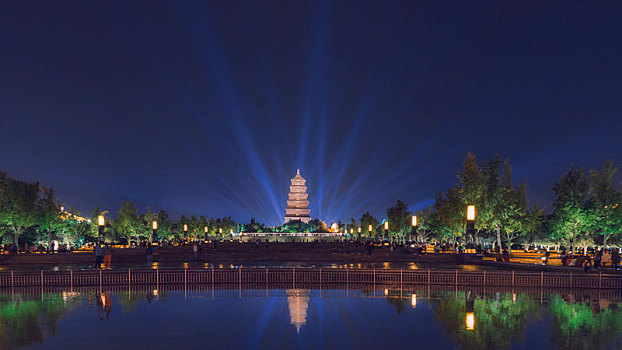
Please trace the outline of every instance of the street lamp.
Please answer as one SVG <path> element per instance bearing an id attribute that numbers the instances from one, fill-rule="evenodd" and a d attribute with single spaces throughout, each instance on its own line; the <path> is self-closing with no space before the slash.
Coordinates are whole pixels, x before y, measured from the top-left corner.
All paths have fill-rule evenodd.
<path id="1" fill-rule="evenodd" d="M 153 237 L 157 238 L 157 232 L 158 226 L 158 222 L 154 220 L 155 221 L 152 221 Z"/>
<path id="2" fill-rule="evenodd" d="M 105 224 L 105 220 L 103 215 L 99 215 L 98 218 L 98 241 L 100 240 L 103 232 L 103 228 Z"/>
<path id="3" fill-rule="evenodd" d="M 188 227 L 187 223 L 186 225 L 185 223 L 183 226 L 184 235 L 184 239 L 187 239 Z"/>
<path id="4" fill-rule="evenodd" d="M 384 222 L 384 234 L 385 240 L 387 236 L 388 238 L 388 232 L 389 224 L 388 220 Z"/>
<path id="5" fill-rule="evenodd" d="M 418 216 L 414 215 L 412 217 L 411 227 L 412 225 L 412 236 L 416 236 L 417 225 L 418 225 L 417 217 Z"/>
<path id="6" fill-rule="evenodd" d="M 204 228 L 204 236 L 206 237 L 208 232 L 208 228 L 206 225 Z"/>
<path id="7" fill-rule="evenodd" d="M 474 222 L 476 217 L 476 212 L 475 205 L 468 205 L 467 208 L 467 234 L 473 236 L 475 232 L 474 226 Z"/>
<path id="8" fill-rule="evenodd" d="M 411 305 L 414 309 L 416 307 L 417 303 L 417 298 L 416 294 L 412 294 L 411 297 Z"/>
<path id="9" fill-rule="evenodd" d="M 368 234 L 369 238 L 372 238 L 372 227 L 371 223 L 368 227 Z"/>
<path id="10" fill-rule="evenodd" d="M 222 228 L 219 228 L 219 234 L 222 235 Z"/>

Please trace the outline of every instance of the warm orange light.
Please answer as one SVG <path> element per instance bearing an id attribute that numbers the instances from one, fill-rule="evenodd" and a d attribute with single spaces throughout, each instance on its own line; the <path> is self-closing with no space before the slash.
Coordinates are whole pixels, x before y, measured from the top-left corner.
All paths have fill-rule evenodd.
<path id="1" fill-rule="evenodd" d="M 219 228 L 219 233 L 222 234 L 222 228 Z"/>
<path id="2" fill-rule="evenodd" d="M 157 230 L 158 229 L 158 225 L 157 221 L 154 220 L 152 223 L 152 226 L 153 230 Z"/>
<path id="3" fill-rule="evenodd" d="M 385 221 L 384 225 L 384 229 L 387 230 L 388 230 L 389 226 L 389 222 L 387 221 Z"/>
<path id="4" fill-rule="evenodd" d="M 469 330 L 474 330 L 475 322 L 474 317 L 474 313 L 472 312 L 467 312 L 466 314 L 465 321 L 466 329 Z"/>
<path id="5" fill-rule="evenodd" d="M 204 228 L 204 232 L 207 233 L 208 232 L 208 228 L 206 225 Z"/>
<path id="6" fill-rule="evenodd" d="M 475 206 L 473 205 L 468 205 L 467 208 L 467 220 L 470 221 L 474 221 L 476 216 L 475 210 Z"/>
<path id="7" fill-rule="evenodd" d="M 369 225 L 368 229 L 370 233 L 372 230 L 372 225 Z"/>
<path id="8" fill-rule="evenodd" d="M 411 297 L 411 305 L 414 309 L 416 307 L 417 303 L 417 298 L 416 294 L 412 294 Z"/>
<path id="9" fill-rule="evenodd" d="M 361 228 L 359 225 L 358 229 L 358 233 L 361 233 Z"/>
<path id="10" fill-rule="evenodd" d="M 412 217 L 412 223 L 411 223 L 413 227 L 416 227 L 417 225 L 417 217 L 418 216 L 414 215 Z"/>
<path id="11" fill-rule="evenodd" d="M 350 228 L 350 232 L 352 235 L 353 231 L 353 228 Z"/>
<path id="12" fill-rule="evenodd" d="M 183 227 L 184 232 L 187 232 L 188 230 L 188 225 L 186 224 L 184 224 Z"/>
<path id="13" fill-rule="evenodd" d="M 105 222 L 104 217 L 103 215 L 99 215 L 98 218 L 98 225 L 100 226 L 104 226 Z"/>
<path id="14" fill-rule="evenodd" d="M 384 295 L 388 295 L 388 289 L 384 289 Z"/>
<path id="15" fill-rule="evenodd" d="M 331 228 L 334 230 L 332 231 L 336 231 L 338 230 L 338 226 L 337 223 L 333 223 L 331 226 Z"/>

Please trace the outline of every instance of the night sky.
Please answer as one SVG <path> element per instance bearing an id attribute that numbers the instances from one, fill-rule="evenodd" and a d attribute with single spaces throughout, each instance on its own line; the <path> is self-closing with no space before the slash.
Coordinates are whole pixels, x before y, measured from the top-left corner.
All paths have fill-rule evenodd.
<path id="1" fill-rule="evenodd" d="M 434 193 L 452 186 L 468 150 L 476 153 L 480 162 L 493 155 L 511 159 L 516 183 L 526 179 L 532 202 L 550 207 L 553 196 L 549 187 L 573 164 L 589 168 L 599 167 L 607 158 L 622 167 L 622 3 L 613 1 L 334 1 L 212 1 L 13 1 L 3 2 L 0 11 L 0 169 L 14 177 L 51 186 L 63 202 L 85 212 L 99 205 L 116 213 L 122 200 L 135 201 L 140 210 L 165 208 L 175 217 L 182 213 L 249 220 L 251 216 L 270 225 L 281 224 L 290 180 L 299 167 L 309 186 L 312 215 L 328 222 L 360 216 L 366 209 L 382 219 L 387 206 L 402 198 L 413 210 L 433 204 Z"/>

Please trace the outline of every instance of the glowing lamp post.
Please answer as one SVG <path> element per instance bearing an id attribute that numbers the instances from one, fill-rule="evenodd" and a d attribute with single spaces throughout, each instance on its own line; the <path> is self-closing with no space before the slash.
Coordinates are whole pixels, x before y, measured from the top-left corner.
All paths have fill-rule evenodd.
<path id="1" fill-rule="evenodd" d="M 221 227 L 220 229 L 219 227 L 219 234 L 222 235 L 222 231 L 223 232 Z"/>
<path id="2" fill-rule="evenodd" d="M 99 215 L 98 218 L 98 240 L 100 240 L 103 233 L 103 228 L 105 224 L 105 220 L 103 215 Z"/>
<path id="3" fill-rule="evenodd" d="M 357 229 L 358 235 L 357 241 L 358 240 L 360 240 L 361 236 L 361 232 L 362 230 L 360 226 L 359 225 Z"/>
<path id="4" fill-rule="evenodd" d="M 188 230 L 188 226 L 189 225 L 185 224 L 183 226 L 184 235 L 184 239 L 187 239 Z"/>
<path id="5" fill-rule="evenodd" d="M 368 234 L 371 239 L 372 236 L 372 227 L 371 223 L 368 227 Z"/>
<path id="6" fill-rule="evenodd" d="M 414 309 L 416 307 L 417 303 L 417 296 L 416 294 L 412 294 L 411 297 L 411 305 Z"/>
<path id="7" fill-rule="evenodd" d="M 417 221 L 417 217 L 418 216 L 414 215 L 412 217 L 411 227 L 412 225 L 412 236 L 414 237 L 416 236 L 416 232 L 418 223 Z"/>
<path id="8" fill-rule="evenodd" d="M 476 213 L 475 206 L 473 205 L 468 205 L 467 208 L 467 234 L 471 235 L 475 235 L 474 222 L 476 217 Z"/>
<path id="9" fill-rule="evenodd" d="M 158 226 L 158 222 L 154 220 L 153 222 L 152 220 L 153 237 L 153 238 L 157 238 L 157 232 Z"/>
<path id="10" fill-rule="evenodd" d="M 208 232 L 208 228 L 206 225 L 204 228 L 204 236 L 206 237 Z"/>
<path id="11" fill-rule="evenodd" d="M 387 221 L 385 221 L 384 224 L 384 237 L 382 238 L 386 239 L 386 237 L 388 237 L 389 222 Z M 391 242 L 392 244 L 392 240 L 391 238 Z"/>

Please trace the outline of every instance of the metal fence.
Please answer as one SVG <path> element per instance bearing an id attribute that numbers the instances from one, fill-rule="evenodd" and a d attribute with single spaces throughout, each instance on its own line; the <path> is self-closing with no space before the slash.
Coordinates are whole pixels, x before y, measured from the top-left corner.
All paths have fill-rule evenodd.
<path id="1" fill-rule="evenodd" d="M 451 286 L 484 286 L 499 287 L 617 289 L 622 288 L 622 275 L 599 273 L 560 273 L 500 271 L 474 271 L 423 269 L 416 270 L 398 269 L 350 269 L 328 268 L 207 268 L 203 269 L 162 270 L 153 269 L 50 271 L 10 271 L 0 272 L 0 287 L 35 287 L 139 285 L 211 284 L 368 284 L 430 285 Z"/>

